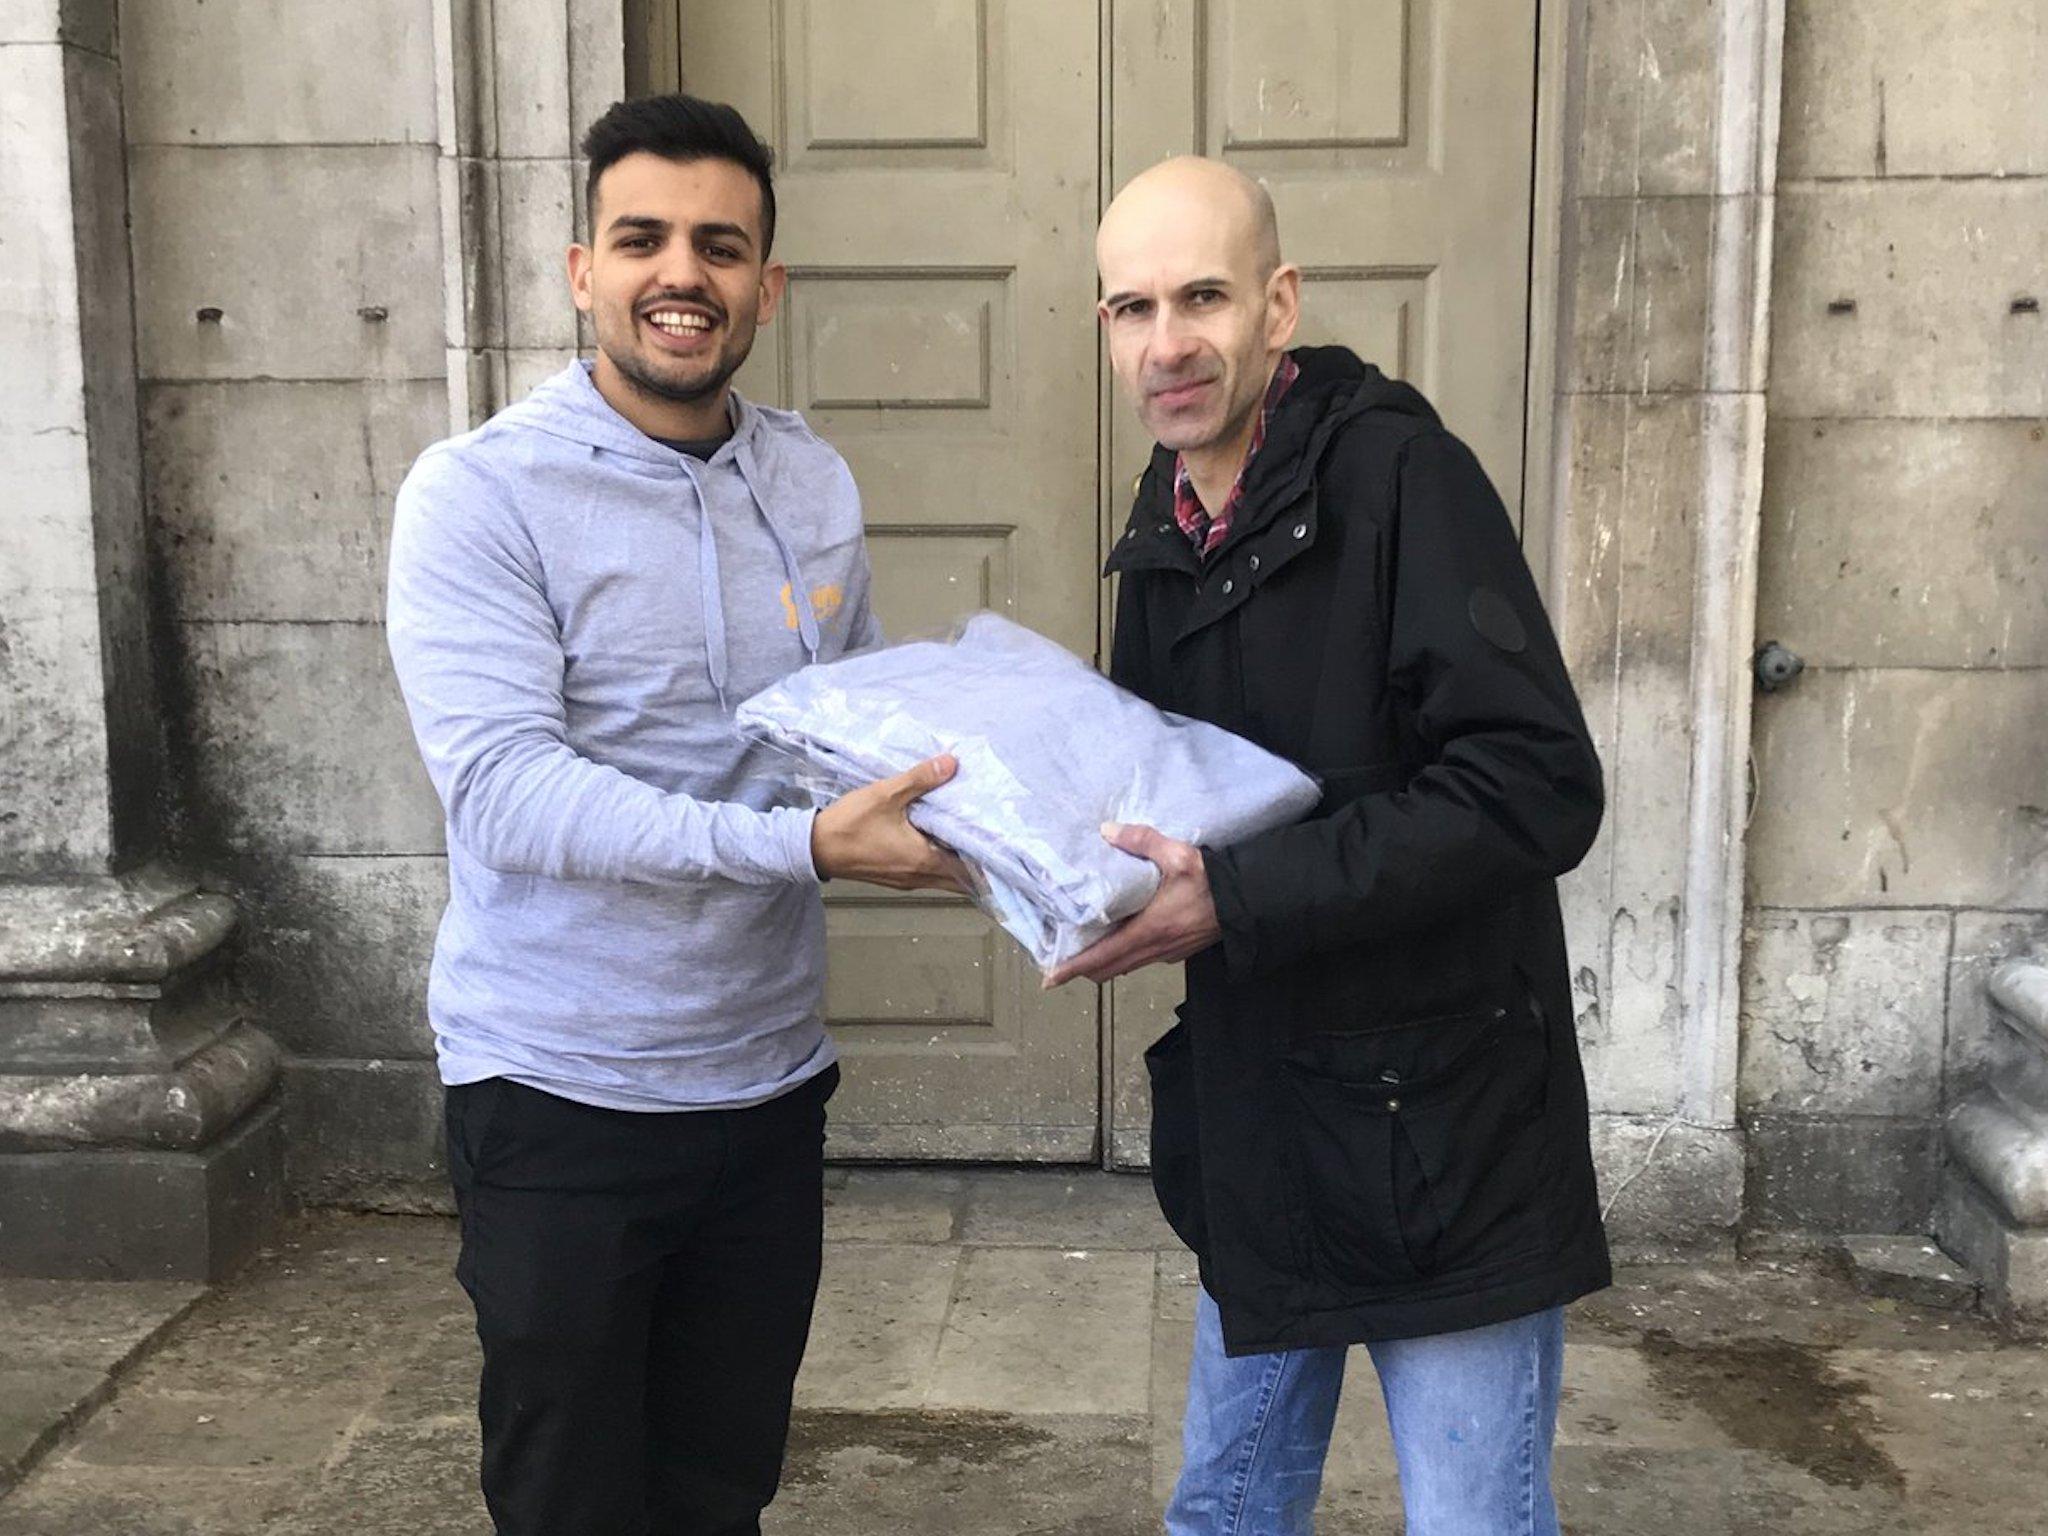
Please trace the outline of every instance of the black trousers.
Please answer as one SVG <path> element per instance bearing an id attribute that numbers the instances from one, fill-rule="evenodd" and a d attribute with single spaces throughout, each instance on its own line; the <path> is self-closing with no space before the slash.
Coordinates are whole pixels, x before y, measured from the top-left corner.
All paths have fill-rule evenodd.
<path id="1" fill-rule="evenodd" d="M 474 1303 L 484 1360 L 480 1397 L 483 1494 L 500 1536 L 758 1536 L 760 1513 L 774 1497 L 787 1438 L 792 1388 L 807 1338 L 821 1264 L 824 1107 L 839 1079 L 836 1066 L 774 1102 L 738 1110 L 644 1113 L 590 1107 L 498 1078 L 446 1090 L 447 1141 L 463 1239 L 456 1274 Z"/>

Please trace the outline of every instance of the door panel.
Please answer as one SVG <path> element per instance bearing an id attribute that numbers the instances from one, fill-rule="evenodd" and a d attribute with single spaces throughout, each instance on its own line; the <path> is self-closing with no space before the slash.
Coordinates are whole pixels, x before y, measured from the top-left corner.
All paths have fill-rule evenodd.
<path id="1" fill-rule="evenodd" d="M 1389 373 L 1417 384 L 1479 456 L 1513 513 L 1520 515 L 1537 0 L 1111 0 L 1109 174 L 1112 190 L 1161 158 L 1189 152 L 1217 155 L 1267 184 L 1277 207 L 1284 255 L 1304 268 L 1302 343 L 1343 342 Z M 1182 990 L 1178 970 L 1157 968 L 1111 985 L 1109 1156 L 1121 1165 L 1145 1161 L 1147 1096 L 1141 1052 L 1166 1024 Z M 1121 398 L 1108 406 L 1108 469 L 1102 538 L 1120 528 L 1151 443 Z"/>
<path id="2" fill-rule="evenodd" d="M 791 268 L 789 301 L 736 381 L 750 398 L 795 407 L 848 458 L 863 493 L 879 613 L 892 636 L 933 629 L 981 606 L 1004 611 L 1088 657 L 1096 653 L 1097 390 L 1092 233 L 1098 204 L 1099 22 L 1094 0 L 682 0 L 676 34 L 683 88 L 737 105 L 777 149 L 778 254 Z M 829 893 L 828 1012 L 846 1064 L 830 1132 L 837 1157 L 1088 1159 L 1099 1144 L 1099 996 L 1085 985 L 1045 994 L 1019 948 L 964 902 L 851 887 Z"/>

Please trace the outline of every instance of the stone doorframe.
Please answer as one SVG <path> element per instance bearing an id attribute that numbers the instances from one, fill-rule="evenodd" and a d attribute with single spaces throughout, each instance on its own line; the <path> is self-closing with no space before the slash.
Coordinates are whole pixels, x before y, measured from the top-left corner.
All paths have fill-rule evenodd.
<path id="1" fill-rule="evenodd" d="M 1761 505 L 1771 252 L 1784 16 L 1783 0 L 1544 0 L 1540 23 L 1528 420 L 1524 497 L 1528 543 L 1610 772 L 1608 825 L 1587 864 L 1567 881 L 1579 1025 L 1586 1047 L 1607 1200 L 1618 1231 L 1685 1240 L 1732 1227 L 1740 1216 L 1744 1157 L 1735 1108 L 1756 555 Z M 435 0 L 450 424 L 460 431 L 516 396 L 588 342 L 561 294 L 561 253 L 583 214 L 575 140 L 584 122 L 625 90 L 625 28 L 635 0 Z"/>
<path id="2" fill-rule="evenodd" d="M 561 366 L 590 340 L 564 292 L 563 249 L 579 235 L 583 218 L 582 168 L 576 148 L 585 125 L 625 90 L 625 15 L 630 0 L 433 0 L 440 162 L 440 201 L 450 431 L 468 430 Z"/>
<path id="3" fill-rule="evenodd" d="M 1566 886 L 1580 1030 L 1586 1044 L 1606 1202 L 1621 1234 L 1686 1240 L 1731 1227 L 1740 1219 L 1745 1157 L 1737 1117 L 1738 1018 L 1757 557 L 1762 495 L 1771 264 L 1784 27 L 1784 0 L 1711 0 L 1681 7 L 1652 0 L 1548 0 L 1542 7 L 1533 315 L 1531 377 L 1553 385 L 1531 390 L 1527 491 L 1529 542 L 1609 773 L 1610 808 L 1600 844 Z"/>

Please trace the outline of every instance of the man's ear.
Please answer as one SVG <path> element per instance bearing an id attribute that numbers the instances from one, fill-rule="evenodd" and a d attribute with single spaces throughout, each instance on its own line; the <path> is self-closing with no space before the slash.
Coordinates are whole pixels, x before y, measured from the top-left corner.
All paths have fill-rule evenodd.
<path id="1" fill-rule="evenodd" d="M 778 260 L 770 260 L 763 267 L 760 284 L 760 300 L 756 323 L 766 324 L 773 318 L 786 291 L 788 276 L 786 265 Z"/>
<path id="2" fill-rule="evenodd" d="M 1269 351 L 1275 352 L 1285 349 L 1294 336 L 1300 317 L 1300 295 L 1301 273 L 1297 265 L 1284 264 L 1275 270 L 1267 282 L 1267 329 L 1266 344 Z"/>
<path id="3" fill-rule="evenodd" d="M 567 270 L 573 301 L 580 312 L 589 313 L 593 306 L 591 287 L 592 254 L 589 248 L 580 244 L 572 244 L 567 253 Z"/>

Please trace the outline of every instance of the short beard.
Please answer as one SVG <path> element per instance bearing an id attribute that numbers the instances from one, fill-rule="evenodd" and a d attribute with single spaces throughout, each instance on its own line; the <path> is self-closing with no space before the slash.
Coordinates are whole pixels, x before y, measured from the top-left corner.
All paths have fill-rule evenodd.
<path id="1" fill-rule="evenodd" d="M 648 397 L 675 404 L 693 404 L 715 395 L 724 389 L 745 360 L 746 352 L 730 359 L 721 358 L 719 365 L 703 379 L 680 384 L 665 380 L 641 365 L 638 359 L 629 354 L 625 357 L 606 352 L 614 368 L 633 389 Z"/>

